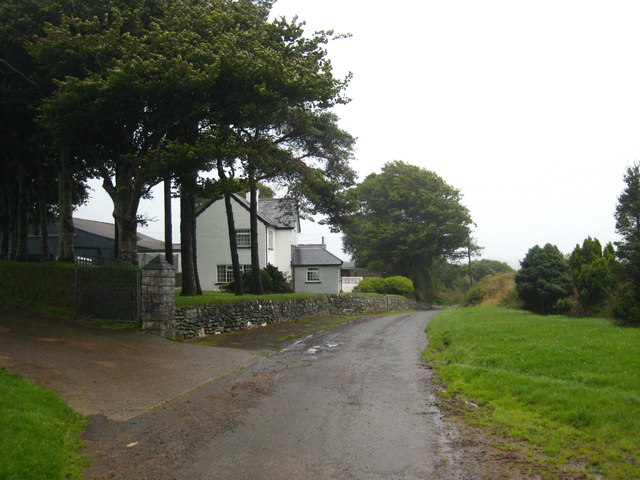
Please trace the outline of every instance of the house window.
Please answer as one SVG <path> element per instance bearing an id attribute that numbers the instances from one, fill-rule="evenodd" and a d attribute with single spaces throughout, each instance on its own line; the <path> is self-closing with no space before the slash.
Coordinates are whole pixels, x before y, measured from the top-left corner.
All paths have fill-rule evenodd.
<path id="1" fill-rule="evenodd" d="M 250 248 L 251 244 L 250 229 L 237 229 L 236 232 L 237 248 Z"/>
<path id="2" fill-rule="evenodd" d="M 308 267 L 307 270 L 307 280 L 306 278 L 307 283 L 320 283 L 319 267 Z"/>
<path id="3" fill-rule="evenodd" d="M 217 282 L 215 283 L 222 284 L 227 283 L 233 280 L 233 265 L 217 265 Z M 245 272 L 251 270 L 251 265 L 240 265 L 241 272 Z"/>
<path id="4" fill-rule="evenodd" d="M 273 250 L 274 248 L 274 231 L 270 229 L 268 229 L 267 232 L 267 246 L 269 250 Z"/>

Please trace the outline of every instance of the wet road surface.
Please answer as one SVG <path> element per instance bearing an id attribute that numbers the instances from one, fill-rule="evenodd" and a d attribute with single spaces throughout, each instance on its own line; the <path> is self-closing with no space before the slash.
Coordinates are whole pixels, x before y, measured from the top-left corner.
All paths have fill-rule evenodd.
<path id="1" fill-rule="evenodd" d="M 419 359 L 426 344 L 424 328 L 435 312 L 416 312 L 357 320 L 332 328 L 291 345 L 278 354 L 265 358 L 231 378 L 209 384 L 176 401 L 127 422 L 115 422 L 99 417 L 93 417 L 87 433 L 88 450 L 95 460 L 86 478 L 161 479 L 193 480 L 208 479 L 318 479 L 484 479 L 483 468 L 460 448 L 460 435 L 451 423 L 444 421 L 436 406 L 430 372 Z"/>

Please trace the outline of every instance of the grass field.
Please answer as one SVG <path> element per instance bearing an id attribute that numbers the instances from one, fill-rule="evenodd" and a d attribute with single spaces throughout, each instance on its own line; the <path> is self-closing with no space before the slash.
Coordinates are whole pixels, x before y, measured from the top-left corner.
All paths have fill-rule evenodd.
<path id="1" fill-rule="evenodd" d="M 4 480 L 68 480 L 81 479 L 84 466 L 88 464 L 88 458 L 77 453 L 82 446 L 79 437 L 85 423 L 85 418 L 73 411 L 54 394 L 0 368 L 0 478 Z"/>
<path id="2" fill-rule="evenodd" d="M 590 478 L 599 475 L 613 479 L 640 478 L 640 329 L 614 327 L 607 319 L 578 319 L 561 316 L 539 316 L 516 310 L 508 310 L 495 307 L 475 307 L 448 310 L 437 315 L 428 326 L 429 345 L 424 358 L 433 365 L 445 386 L 445 395 L 459 399 L 460 410 L 468 422 L 481 426 L 496 434 L 524 441 L 517 443 L 533 461 L 566 471 L 587 471 Z"/>

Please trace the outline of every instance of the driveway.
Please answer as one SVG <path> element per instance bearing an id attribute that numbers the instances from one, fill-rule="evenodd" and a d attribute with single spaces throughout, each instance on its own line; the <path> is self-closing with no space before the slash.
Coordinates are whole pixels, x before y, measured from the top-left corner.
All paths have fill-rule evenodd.
<path id="1" fill-rule="evenodd" d="M 126 421 L 209 382 L 226 376 L 256 362 L 260 357 L 254 353 L 236 349 L 190 345 L 170 341 L 154 335 L 132 330 L 119 330 L 91 327 L 82 323 L 39 314 L 3 309 L 0 313 L 0 366 L 31 380 L 42 386 L 55 392 L 77 411 L 86 415 L 103 415 L 112 420 Z"/>

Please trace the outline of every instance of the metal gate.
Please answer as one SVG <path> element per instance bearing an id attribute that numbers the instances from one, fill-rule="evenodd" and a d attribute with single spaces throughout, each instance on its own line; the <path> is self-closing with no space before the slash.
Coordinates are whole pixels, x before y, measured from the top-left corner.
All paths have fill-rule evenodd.
<path id="1" fill-rule="evenodd" d="M 78 317 L 96 319 L 137 323 L 140 317 L 140 271 L 138 267 L 132 264 L 116 263 L 101 265 L 95 265 L 90 262 L 77 262 L 76 267 L 76 304 Z"/>

